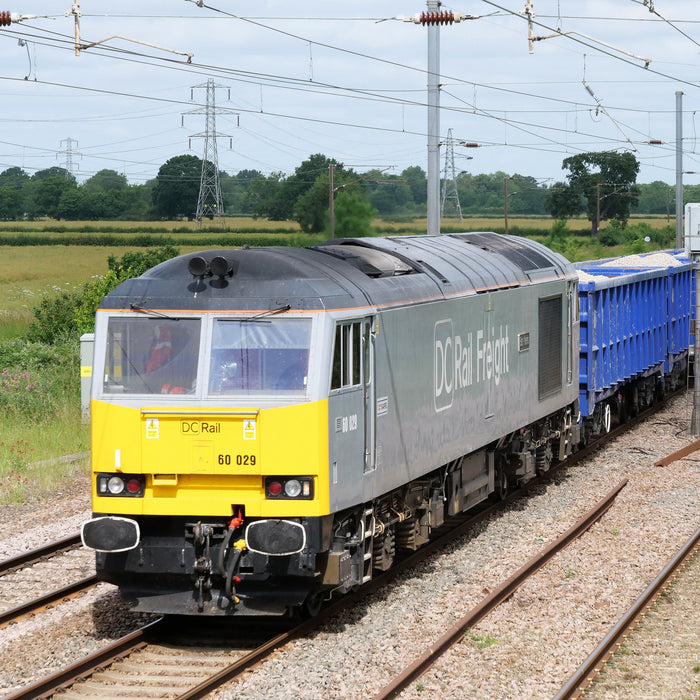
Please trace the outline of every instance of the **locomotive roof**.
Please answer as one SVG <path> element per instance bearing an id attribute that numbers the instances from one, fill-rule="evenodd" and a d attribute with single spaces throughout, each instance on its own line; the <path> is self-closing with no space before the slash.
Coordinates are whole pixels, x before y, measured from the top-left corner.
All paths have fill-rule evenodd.
<path id="1" fill-rule="evenodd" d="M 210 250 L 184 255 L 159 264 L 136 279 L 127 280 L 105 297 L 100 307 L 114 309 L 141 308 L 147 309 L 268 310 L 289 306 L 294 309 L 336 309 L 394 305 L 468 293 L 480 293 L 575 274 L 572 265 L 560 255 L 529 239 L 486 232 L 378 238 L 336 239 L 306 248 L 270 247 Z"/>

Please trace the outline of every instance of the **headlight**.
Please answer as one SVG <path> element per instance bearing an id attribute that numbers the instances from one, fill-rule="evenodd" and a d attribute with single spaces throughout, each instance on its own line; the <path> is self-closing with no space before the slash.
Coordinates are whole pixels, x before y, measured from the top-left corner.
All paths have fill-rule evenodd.
<path id="1" fill-rule="evenodd" d="M 265 492 L 266 498 L 272 499 L 285 500 L 291 499 L 300 500 L 313 500 L 313 487 L 314 481 L 313 477 L 267 477 L 265 480 Z"/>
<path id="2" fill-rule="evenodd" d="M 301 493 L 302 489 L 300 481 L 296 479 L 291 479 L 285 483 L 284 487 L 285 495 L 291 498 L 297 498 Z"/>
<path id="3" fill-rule="evenodd" d="M 116 476 L 112 476 L 107 482 L 107 488 L 110 494 L 117 495 L 123 492 L 125 488 L 125 483 L 122 477 Z"/>

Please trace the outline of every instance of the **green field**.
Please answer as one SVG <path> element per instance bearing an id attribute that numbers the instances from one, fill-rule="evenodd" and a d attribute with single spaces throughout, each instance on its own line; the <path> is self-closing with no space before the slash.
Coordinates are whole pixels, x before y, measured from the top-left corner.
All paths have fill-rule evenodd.
<path id="1" fill-rule="evenodd" d="M 141 246 L 128 244 L 129 238 L 152 233 L 157 244 L 169 243 L 179 248 L 181 254 L 213 246 L 205 244 L 212 234 L 199 231 L 194 222 L 62 222 L 37 221 L 31 222 L 0 222 L 0 234 L 20 233 L 29 239 L 39 235 L 58 240 L 69 234 L 88 235 L 79 233 L 89 228 L 89 238 L 98 241 L 101 236 L 119 235 L 128 245 L 37 245 L 17 246 L 0 245 L 0 339 L 19 330 L 31 320 L 31 309 L 43 293 L 50 293 L 60 288 L 80 285 L 94 275 L 104 274 L 107 270 L 107 256 L 119 257 L 129 250 L 143 250 Z M 280 230 L 299 232 L 296 222 L 274 222 L 242 218 L 228 218 L 225 223 L 232 233 L 232 246 L 241 245 L 246 237 L 244 231 L 254 231 L 253 238 L 261 231 L 270 231 L 269 244 L 279 242 L 286 245 L 299 234 L 271 233 Z M 465 219 L 462 224 L 456 219 L 442 219 L 443 228 L 450 230 L 503 230 L 502 218 L 473 217 Z M 573 219 L 566 224 L 582 248 L 577 260 L 596 258 L 595 244 L 588 235 L 590 224 L 586 219 Z M 376 221 L 375 226 L 385 234 L 418 235 L 426 232 L 426 218 L 407 222 Z M 509 218 L 509 231 L 521 233 L 533 230 L 539 233 L 548 231 L 553 222 L 552 218 Z M 667 230 L 666 217 L 633 218 L 630 223 L 645 223 L 658 230 Z M 609 250 L 606 255 L 618 254 L 621 250 Z M 202 245 L 195 245 L 198 238 L 202 239 Z M 226 238 L 226 233 L 222 232 L 217 235 Z"/>

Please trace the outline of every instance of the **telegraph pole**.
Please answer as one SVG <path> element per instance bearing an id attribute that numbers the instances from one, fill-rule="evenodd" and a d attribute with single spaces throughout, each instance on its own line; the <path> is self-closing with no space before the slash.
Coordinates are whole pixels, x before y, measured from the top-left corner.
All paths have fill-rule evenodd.
<path id="1" fill-rule="evenodd" d="M 335 225 L 334 202 L 336 188 L 334 186 L 334 170 L 343 168 L 345 164 L 332 162 L 329 165 L 329 212 L 330 234 L 331 240 L 335 235 Z"/>

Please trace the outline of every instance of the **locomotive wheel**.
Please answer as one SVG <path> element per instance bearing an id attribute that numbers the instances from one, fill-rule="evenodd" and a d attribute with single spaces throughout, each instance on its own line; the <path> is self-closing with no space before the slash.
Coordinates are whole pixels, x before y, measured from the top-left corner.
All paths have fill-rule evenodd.
<path id="1" fill-rule="evenodd" d="M 553 459 L 553 455 L 551 447 L 549 443 L 537 448 L 536 455 L 536 469 L 538 474 L 544 474 L 550 469 Z"/>
<path id="2" fill-rule="evenodd" d="M 387 571 L 392 565 L 394 561 L 396 550 L 396 539 L 394 526 L 390 525 L 385 529 L 384 533 L 375 540 L 373 550 L 373 568 L 377 571 Z"/>
<path id="3" fill-rule="evenodd" d="M 315 617 L 320 612 L 324 598 L 324 594 L 321 592 L 315 592 L 308 595 L 302 606 L 302 615 L 307 618 Z"/>
<path id="4" fill-rule="evenodd" d="M 507 496 L 509 486 L 508 479 L 505 469 L 498 467 L 495 474 L 495 487 L 494 494 L 497 499 L 503 501 Z"/>

